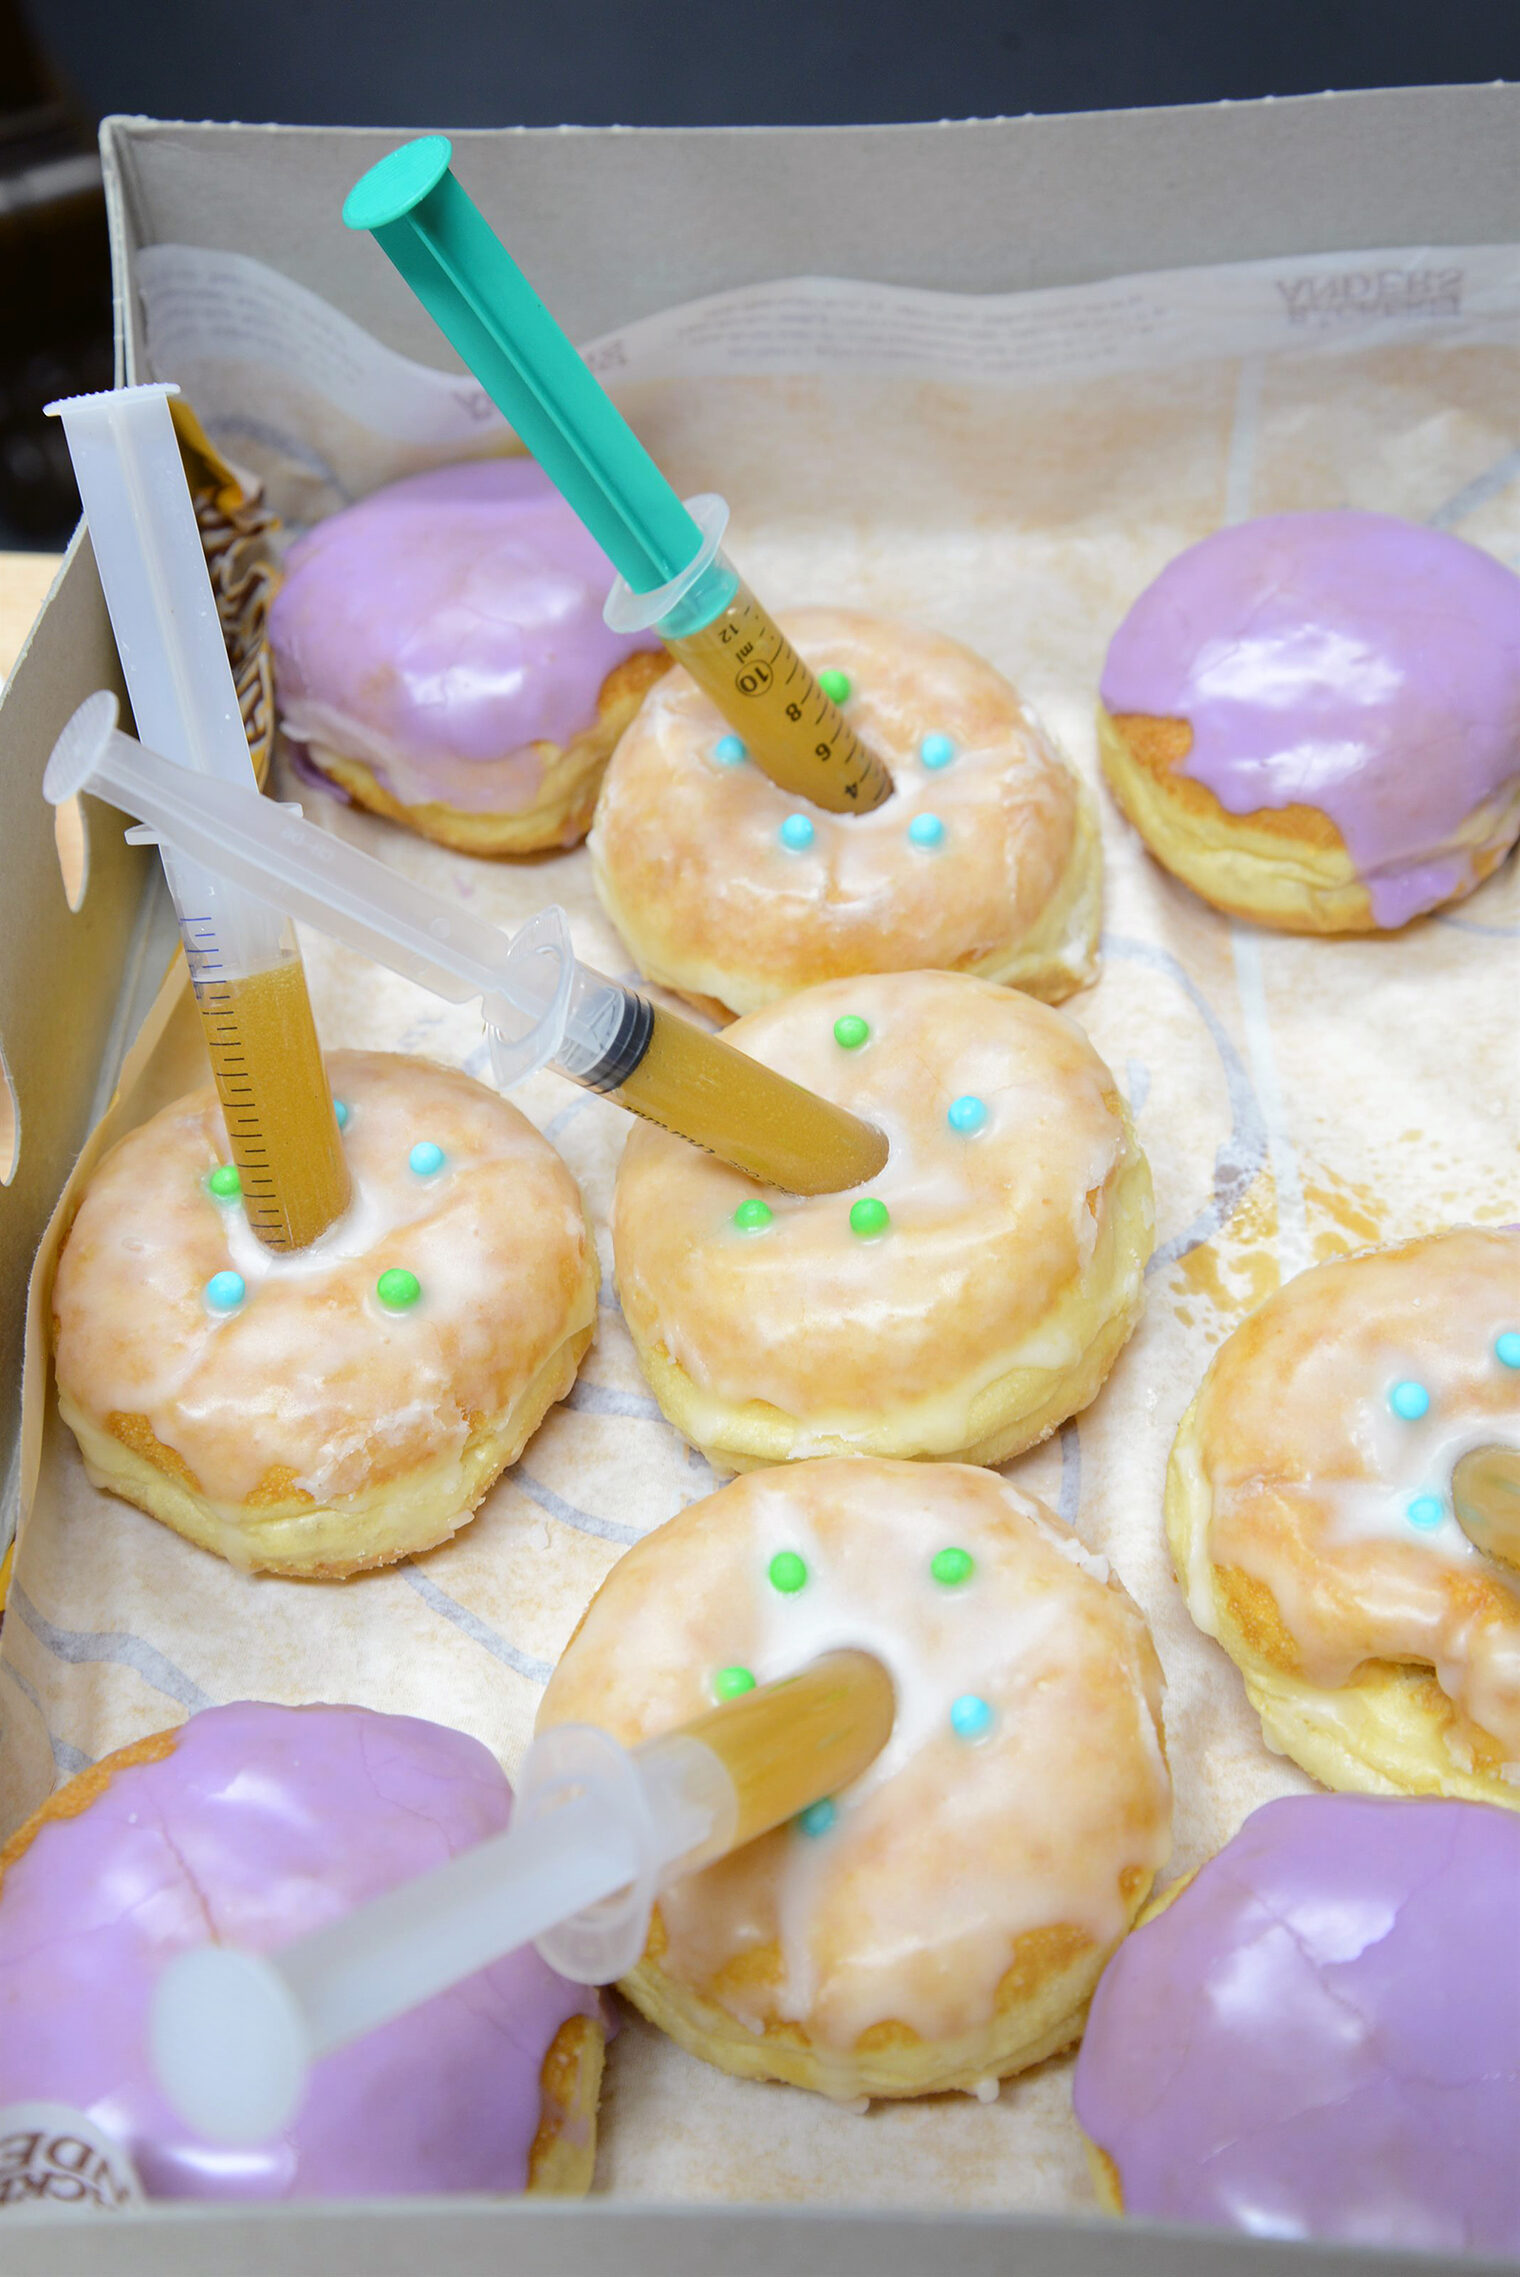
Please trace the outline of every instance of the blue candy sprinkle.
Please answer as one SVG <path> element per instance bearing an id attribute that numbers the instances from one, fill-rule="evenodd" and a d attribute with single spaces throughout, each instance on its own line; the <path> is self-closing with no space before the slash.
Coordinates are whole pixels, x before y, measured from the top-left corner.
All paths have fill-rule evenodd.
<path id="1" fill-rule="evenodd" d="M 975 1740 L 985 1735 L 990 1728 L 993 1720 L 992 1706 L 981 1696 L 969 1693 L 958 1697 L 953 1703 L 950 1712 L 951 1727 L 959 1737 L 966 1740 Z"/>
<path id="2" fill-rule="evenodd" d="M 974 1095 L 967 1094 L 959 1097 L 952 1102 L 947 1112 L 947 1120 L 953 1130 L 970 1135 L 981 1129 L 988 1119 L 988 1111 L 984 1102 Z"/>
<path id="3" fill-rule="evenodd" d="M 333 1103 L 335 1118 L 340 1131 L 345 1128 L 348 1122 L 350 1110 L 345 1102 L 335 1099 Z"/>
<path id="4" fill-rule="evenodd" d="M 954 757 L 954 747 L 950 738 L 942 733 L 931 733 L 922 739 L 919 749 L 920 762 L 928 769 L 937 771 L 949 765 Z"/>
<path id="5" fill-rule="evenodd" d="M 810 818 L 803 814 L 795 813 L 786 817 L 779 829 L 779 837 L 782 844 L 792 851 L 804 851 L 813 844 L 816 829 Z"/>
<path id="6" fill-rule="evenodd" d="M 417 1176 L 428 1177 L 434 1175 L 442 1168 L 445 1161 L 444 1151 L 434 1142 L 422 1141 L 412 1147 L 408 1156 L 409 1166 Z"/>
<path id="7" fill-rule="evenodd" d="M 1440 1525 L 1445 1517 L 1445 1507 L 1441 1498 L 1433 1495 L 1420 1495 L 1413 1499 L 1407 1507 L 1407 1516 L 1411 1524 L 1422 1530 L 1430 1530 Z"/>
<path id="8" fill-rule="evenodd" d="M 1520 1369 L 1520 1330 L 1510 1330 L 1501 1333 L 1496 1339 L 1493 1348 L 1496 1357 L 1503 1366 L 1512 1369 Z"/>
<path id="9" fill-rule="evenodd" d="M 822 1836 L 831 1829 L 837 1818 L 836 1806 L 830 1798 L 823 1798 L 809 1806 L 797 1816 L 795 1823 L 799 1832 L 810 1837 Z"/>
<path id="10" fill-rule="evenodd" d="M 243 1302 L 246 1294 L 246 1285 L 243 1277 L 235 1271 L 225 1270 L 213 1274 L 205 1285 L 204 1295 L 207 1303 L 215 1310 L 225 1312 L 233 1310 Z"/>
<path id="11" fill-rule="evenodd" d="M 713 748 L 713 756 L 722 765 L 735 766 L 744 762 L 747 756 L 746 746 L 738 735 L 729 733 L 720 738 Z"/>
<path id="12" fill-rule="evenodd" d="M 907 834 L 911 842 L 919 847 L 933 849 L 942 844 L 946 834 L 944 822 L 937 816 L 929 813 L 921 813 L 913 818 L 909 825 Z"/>
<path id="13" fill-rule="evenodd" d="M 1430 1396 L 1426 1387 L 1414 1380 L 1403 1380 L 1394 1385 L 1389 1395 L 1389 1406 L 1394 1414 L 1406 1421 L 1419 1420 L 1425 1416 L 1430 1406 Z"/>

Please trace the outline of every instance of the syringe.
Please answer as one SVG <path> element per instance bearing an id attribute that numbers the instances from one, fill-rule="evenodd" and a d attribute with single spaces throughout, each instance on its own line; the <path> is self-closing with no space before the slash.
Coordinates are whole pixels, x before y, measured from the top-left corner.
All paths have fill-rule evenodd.
<path id="1" fill-rule="evenodd" d="M 782 787 L 831 811 L 865 813 L 891 796 L 892 780 L 720 550 L 728 508 L 717 496 L 681 501 L 452 174 L 449 139 L 433 134 L 401 146 L 368 171 L 350 191 L 342 213 L 350 229 L 369 230 L 620 572 L 605 614 L 618 631 L 655 628 L 742 739 L 749 756 Z"/>
<path id="2" fill-rule="evenodd" d="M 427 891 L 252 789 L 191 773 L 117 730 L 115 700 L 103 690 L 82 704 L 56 742 L 44 779 L 44 794 L 55 804 L 85 790 L 138 817 L 175 867 L 188 863 L 261 912 L 269 927 L 298 916 L 452 1002 L 480 996 L 496 1079 L 505 1089 L 546 1064 L 709 1150 L 763 1183 L 806 1194 L 842 1191 L 877 1175 L 887 1159 L 888 1143 L 879 1131 L 689 1022 L 578 963 L 562 912 L 547 909 L 512 937 Z"/>
<path id="3" fill-rule="evenodd" d="M 1513 1567 L 1520 1567 L 1520 1445 L 1491 1443 L 1467 1451 L 1454 1466 L 1451 1484 L 1452 1505 L 1458 1524 L 1477 1548 Z"/>
<path id="4" fill-rule="evenodd" d="M 137 725 L 155 749 L 205 777 L 257 789 L 199 532 L 168 405 L 172 386 L 150 385 L 55 402 L 47 407 L 64 425 L 102 585 Z M 163 856 L 249 1224 L 263 1243 L 276 1252 L 305 1248 L 348 1206 L 350 1182 L 293 928 L 285 918 L 180 852 Z"/>
<path id="5" fill-rule="evenodd" d="M 657 1888 L 671 1875 L 689 1873 L 756 1839 L 861 1776 L 886 1744 L 896 1715 L 892 1681 L 881 1664 L 865 1652 L 840 1650 L 630 1752 L 598 1727 L 574 1724 L 553 1727 L 535 1740 L 525 1761 L 510 1829 L 277 1952 L 263 1956 L 212 1942 L 171 1961 L 156 1986 L 150 2021 L 151 2054 L 163 2091 L 182 2118 L 208 2139 L 238 2144 L 267 2140 L 297 2115 L 311 2063 L 532 1941 L 559 1972 L 580 1982 L 607 1983 L 630 1970 L 643 1952 Z"/>

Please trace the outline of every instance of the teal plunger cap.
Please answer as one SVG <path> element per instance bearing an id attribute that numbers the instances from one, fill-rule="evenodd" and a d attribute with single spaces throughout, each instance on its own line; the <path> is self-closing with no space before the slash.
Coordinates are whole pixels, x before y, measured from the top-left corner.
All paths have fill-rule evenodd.
<path id="1" fill-rule="evenodd" d="M 351 230 L 369 231 L 633 590 L 647 594 L 670 582 L 696 560 L 704 534 L 452 173 L 449 138 L 433 135 L 413 139 L 387 155 L 361 177 L 343 203 L 343 220 Z"/>
<path id="2" fill-rule="evenodd" d="M 342 208 L 343 223 L 352 230 L 373 231 L 405 217 L 435 189 L 450 167 L 453 149 L 448 137 L 436 135 L 419 138 L 390 152 L 362 176 L 351 189 Z"/>

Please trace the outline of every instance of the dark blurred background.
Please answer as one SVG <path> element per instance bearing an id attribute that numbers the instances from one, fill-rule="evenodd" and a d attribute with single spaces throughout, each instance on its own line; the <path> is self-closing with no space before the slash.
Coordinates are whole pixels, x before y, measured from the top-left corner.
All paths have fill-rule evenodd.
<path id="1" fill-rule="evenodd" d="M 64 543 L 77 512 L 62 438 L 40 409 L 51 396 L 110 384 L 109 270 L 93 135 L 102 114 L 428 127 L 561 124 L 708 125 L 888 121 L 1188 103 L 1355 88 L 1520 78 L 1520 0 L 770 0 L 768 5 L 620 0 L 308 0 L 0 0 L 0 546 L 54 548 Z"/>

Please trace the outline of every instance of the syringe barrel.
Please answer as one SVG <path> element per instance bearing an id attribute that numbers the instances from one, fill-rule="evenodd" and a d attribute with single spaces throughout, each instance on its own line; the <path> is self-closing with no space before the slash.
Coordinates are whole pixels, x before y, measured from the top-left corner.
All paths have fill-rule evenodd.
<path id="1" fill-rule="evenodd" d="M 208 918 L 229 971 L 257 970 L 289 953 L 288 909 L 454 1002 L 480 995 L 499 1083 L 506 1089 L 548 1062 L 604 1090 L 620 1083 L 646 1047 L 652 1015 L 641 997 L 579 964 L 562 911 L 546 909 L 509 939 L 483 920 L 450 905 L 290 812 L 256 797 L 251 780 L 240 788 L 205 782 L 117 730 L 115 700 L 103 691 L 82 703 L 59 737 L 45 773 L 44 794 L 55 804 L 86 790 L 141 818 L 160 844 L 189 949 L 196 919 Z"/>
<path id="2" fill-rule="evenodd" d="M 545 1063 L 591 1089 L 615 1091 L 644 1057 L 652 1031 L 653 1012 L 645 998 L 585 966 L 576 958 L 563 911 L 550 907 L 531 920 L 501 949 L 495 985 L 483 1006 L 491 1032 L 493 1071 L 502 1089 L 509 1089 Z"/>
<path id="3" fill-rule="evenodd" d="M 216 788 L 257 794 L 257 783 L 192 500 L 169 408 L 170 387 L 147 386 L 61 401 L 47 407 L 64 421 L 98 569 L 138 728 L 153 751 Z M 202 866 L 193 847 L 181 847 L 164 863 L 183 934 L 249 1221 L 263 1244 L 279 1251 L 306 1247 L 346 1209 L 351 1190 L 302 969 L 288 925 L 269 904 Z M 97 704 L 77 713 L 64 738 L 93 712 L 96 743 L 102 742 Z"/>
<path id="4" fill-rule="evenodd" d="M 167 845 L 159 846 L 165 878 L 175 910 L 193 983 L 213 974 L 225 979 L 246 978 L 300 955 L 293 924 L 277 910 L 246 895 L 199 862 Z"/>
<path id="5" fill-rule="evenodd" d="M 766 1684 L 627 1754 L 608 1734 L 588 1725 L 551 1726 L 536 1739 L 523 1768 L 519 1808 L 531 1815 L 563 1796 L 579 1804 L 592 1793 L 599 1811 L 639 1839 L 639 1872 L 615 1895 L 539 1936 L 538 1950 L 561 1973 L 589 1982 L 607 1982 L 629 1973 L 644 1951 L 654 1898 L 663 1880 L 698 1870 L 762 1835 L 860 1777 L 891 1738 L 896 1709 L 894 1685 L 884 1666 L 869 1653 L 848 1649 L 825 1655 L 793 1675 Z"/>
<path id="6" fill-rule="evenodd" d="M 256 790 L 256 779 L 199 530 L 168 403 L 178 388 L 155 383 L 56 401 L 48 406 L 64 428 L 138 731 L 147 747 L 190 771 Z M 294 938 L 280 916 L 183 852 L 165 853 L 165 871 L 189 953 L 197 930 L 209 948 L 212 926 L 223 971 L 241 976 L 260 971 L 290 953 Z"/>
<path id="7" fill-rule="evenodd" d="M 895 1689 L 888 1670 L 874 1655 L 851 1647 L 827 1653 L 800 1670 L 732 1699 L 684 1728 L 678 1736 L 687 1747 L 708 1749 L 719 1761 L 735 1794 L 735 1813 L 721 1848 L 738 1848 L 854 1782 L 878 1756 L 892 1735 L 896 1711 Z M 682 1863 L 687 1870 L 700 1861 L 688 1854 Z M 637 1759 L 642 1763 L 650 1750 L 640 1748 Z"/>
<path id="8" fill-rule="evenodd" d="M 722 550 L 729 510 L 720 495 L 701 494 L 685 501 L 687 511 L 702 534 L 702 544 L 683 570 L 657 590 L 640 593 L 619 577 L 604 606 L 605 621 L 616 631 L 629 634 L 654 628 L 741 738 L 749 758 L 780 787 L 828 811 L 861 815 L 880 805 L 893 794 L 891 773 L 859 736 Z"/>
<path id="9" fill-rule="evenodd" d="M 253 783 L 253 766 L 194 510 L 169 409 L 173 385 L 151 384 L 56 401 L 46 407 L 64 427 L 138 732 L 147 746 L 188 768 L 233 782 Z"/>
<path id="10" fill-rule="evenodd" d="M 1452 1473 L 1451 1496 L 1453 1512 L 1462 1531 L 1482 1551 L 1514 1568 L 1520 1566 L 1520 1447 L 1494 1442 L 1469 1449 L 1457 1462 Z"/>
<path id="11" fill-rule="evenodd" d="M 44 795 L 55 804 L 86 790 L 147 819 L 146 838 L 156 839 L 177 916 L 248 1223 L 265 1246 L 279 1252 L 306 1247 L 320 1236 L 349 1203 L 351 1187 L 292 922 L 277 906 L 227 879 L 213 863 L 215 840 L 191 831 L 183 844 L 172 835 L 177 815 L 226 802 L 261 823 L 280 819 L 252 784 L 232 785 L 179 768 L 115 729 L 115 697 L 101 691 L 81 705 L 58 738 L 44 775 Z"/>
<path id="12" fill-rule="evenodd" d="M 510 1829 L 269 1956 L 210 1943 L 170 1962 L 155 1991 L 149 2033 L 156 2073 L 173 2107 L 204 2136 L 226 2142 L 262 2141 L 286 2125 L 300 2108 L 311 2063 L 533 1940 L 548 1963 L 575 1981 L 604 1984 L 628 1973 L 644 1951 L 655 1895 L 666 1877 L 699 1869 L 861 1776 L 891 1737 L 896 1703 L 890 1676 L 871 1655 L 844 1649 L 631 1751 L 597 1726 L 553 1724 L 536 1738 L 524 1763 Z"/>
<path id="13" fill-rule="evenodd" d="M 187 849 L 171 842 L 159 844 L 162 864 L 192 973 L 212 962 L 225 977 L 247 977 L 297 953 L 293 927 L 280 909 L 228 881 L 227 876 Z M 118 729 L 115 698 L 102 690 L 78 707 L 56 741 L 44 775 L 43 794 L 55 806 L 83 792 L 120 804 L 124 811 L 142 816 L 141 782 L 154 768 L 156 755 Z M 255 791 L 250 764 L 241 787 Z"/>
<path id="14" fill-rule="evenodd" d="M 717 493 L 703 493 L 684 500 L 685 511 L 701 535 L 701 544 L 682 568 L 664 584 L 648 590 L 637 590 L 621 575 L 615 580 L 603 608 L 604 621 L 616 632 L 629 635 L 654 629 L 667 641 L 703 629 L 730 603 L 742 580 L 721 549 L 729 518 L 728 503 Z"/>
<path id="15" fill-rule="evenodd" d="M 154 1990 L 148 2034 L 154 2068 L 169 2102 L 196 2131 L 214 2142 L 247 2143 L 265 2140 L 289 2125 L 302 2107 L 311 2064 L 507 1956 L 564 1917 L 595 1916 L 599 1900 L 640 1879 L 650 1816 L 630 1756 L 597 1732 L 613 1777 L 593 1775 L 553 1792 L 548 1810 L 535 1821 L 519 1801 L 511 1827 L 272 1954 L 256 1954 L 212 1942 L 170 1961 Z"/>

